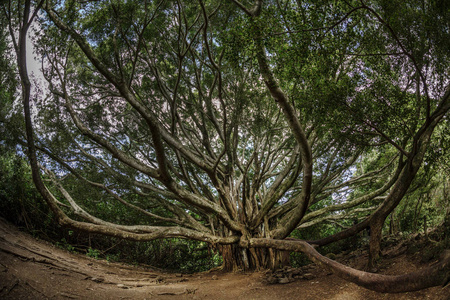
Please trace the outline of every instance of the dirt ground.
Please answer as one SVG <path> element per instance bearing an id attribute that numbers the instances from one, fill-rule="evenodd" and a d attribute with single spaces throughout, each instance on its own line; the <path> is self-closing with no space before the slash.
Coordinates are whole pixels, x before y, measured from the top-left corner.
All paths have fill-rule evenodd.
<path id="1" fill-rule="evenodd" d="M 302 271 L 310 273 L 307 279 L 301 279 L 285 284 L 268 284 L 266 280 L 267 276 L 264 272 L 246 273 L 227 273 L 215 272 L 192 274 L 165 273 L 151 268 L 136 267 L 118 263 L 96 260 L 83 255 L 70 253 L 45 242 L 37 240 L 0 219 L 0 299 L 172 299 L 293 299 L 362 299 L 366 300 L 393 299 L 434 299 L 445 300 L 450 299 L 450 289 L 448 285 L 444 288 L 436 287 L 416 292 L 397 294 L 377 293 L 355 285 L 323 271 L 313 265 L 306 266 Z M 380 272 L 386 274 L 400 274 L 412 271 L 421 267 L 414 258 L 403 255 L 384 259 Z M 348 255 L 341 260 L 354 267 L 362 267 L 367 255 L 361 251 L 360 255 Z"/>

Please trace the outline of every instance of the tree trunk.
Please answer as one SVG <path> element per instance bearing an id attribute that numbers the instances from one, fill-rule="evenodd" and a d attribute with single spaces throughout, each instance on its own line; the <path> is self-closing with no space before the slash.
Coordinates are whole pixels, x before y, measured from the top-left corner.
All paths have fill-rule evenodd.
<path id="1" fill-rule="evenodd" d="M 250 271 L 266 269 L 272 269 L 272 270 L 280 268 L 290 264 L 290 251 L 282 251 L 269 248 L 243 248 L 236 244 L 232 244 L 230 245 L 219 245 L 219 251 L 223 259 L 223 263 L 222 267 L 224 271 L 230 271 L 234 272 L 239 271 Z"/>
<path id="2" fill-rule="evenodd" d="M 369 254 L 368 269 L 371 270 L 375 268 L 377 264 L 377 262 L 380 256 L 381 249 L 381 245 L 382 231 L 384 220 L 374 220 L 374 221 L 370 223 L 370 231 Z"/>
<path id="3" fill-rule="evenodd" d="M 389 236 L 395 235 L 394 234 L 394 211 L 390 214 L 389 227 Z"/>

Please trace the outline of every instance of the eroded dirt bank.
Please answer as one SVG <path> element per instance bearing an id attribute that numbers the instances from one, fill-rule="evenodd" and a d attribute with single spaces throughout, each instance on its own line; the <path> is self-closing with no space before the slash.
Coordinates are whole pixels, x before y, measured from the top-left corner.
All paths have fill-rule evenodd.
<path id="1" fill-rule="evenodd" d="M 262 272 L 243 274 L 226 274 L 218 272 L 195 274 L 182 274 L 166 273 L 153 269 L 129 266 L 124 264 L 95 260 L 80 254 L 74 254 L 55 247 L 45 242 L 37 240 L 0 219 L 0 299 L 206 299 L 362 299 L 367 300 L 374 299 L 450 299 L 450 287 L 436 287 L 412 293 L 396 294 L 383 294 L 370 291 L 331 275 L 311 265 L 306 267 L 301 271 L 309 273 L 307 277 L 287 284 L 267 284 L 267 276 Z M 387 274 L 399 274 L 412 271 L 421 267 L 413 256 L 400 255 L 384 260 L 381 272 Z M 357 255 L 351 255 L 341 258 L 350 265 L 359 267 L 363 264 L 366 254 L 362 252 Z"/>

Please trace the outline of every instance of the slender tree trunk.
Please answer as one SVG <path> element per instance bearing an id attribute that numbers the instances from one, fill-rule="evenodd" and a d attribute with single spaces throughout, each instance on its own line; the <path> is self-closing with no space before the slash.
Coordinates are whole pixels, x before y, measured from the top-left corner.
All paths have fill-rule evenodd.
<path id="1" fill-rule="evenodd" d="M 396 210 L 394 209 L 390 215 L 389 231 L 389 235 L 395 235 L 396 233 L 395 218 L 395 214 Z"/>
<path id="2" fill-rule="evenodd" d="M 422 206 L 423 200 L 423 196 L 420 196 L 415 208 L 414 214 L 413 229 L 414 233 L 417 233 L 418 229 L 417 228 L 418 219 L 419 219 Z"/>
<path id="3" fill-rule="evenodd" d="M 377 264 L 377 262 L 380 256 L 381 248 L 382 230 L 384 222 L 384 219 L 379 219 L 372 222 L 371 221 L 370 228 L 370 233 L 369 252 L 369 256 L 368 269 L 371 270 L 375 268 Z"/>

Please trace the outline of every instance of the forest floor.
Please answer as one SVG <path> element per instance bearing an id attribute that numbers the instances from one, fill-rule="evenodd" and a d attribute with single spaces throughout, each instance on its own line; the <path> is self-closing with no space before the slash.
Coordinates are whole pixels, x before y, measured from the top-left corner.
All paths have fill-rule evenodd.
<path id="1" fill-rule="evenodd" d="M 301 272 L 309 275 L 286 284 L 269 284 L 267 279 L 269 275 L 265 272 L 235 273 L 209 272 L 192 274 L 167 273 L 156 269 L 139 267 L 93 259 L 81 254 L 75 254 L 56 247 L 46 242 L 38 240 L 16 228 L 0 218 L 0 299 L 178 299 L 306 299 L 310 300 L 321 299 L 436 299 L 443 300 L 450 299 L 450 287 L 437 287 L 415 292 L 396 294 L 377 293 L 348 282 L 324 271 L 312 264 L 302 268 Z M 399 246 L 390 248 L 381 262 L 379 273 L 386 274 L 402 274 L 419 269 L 425 265 L 420 253 L 411 254 L 401 243 Z M 337 260 L 350 266 L 362 269 L 367 259 L 367 251 L 361 250 L 337 256 Z"/>

